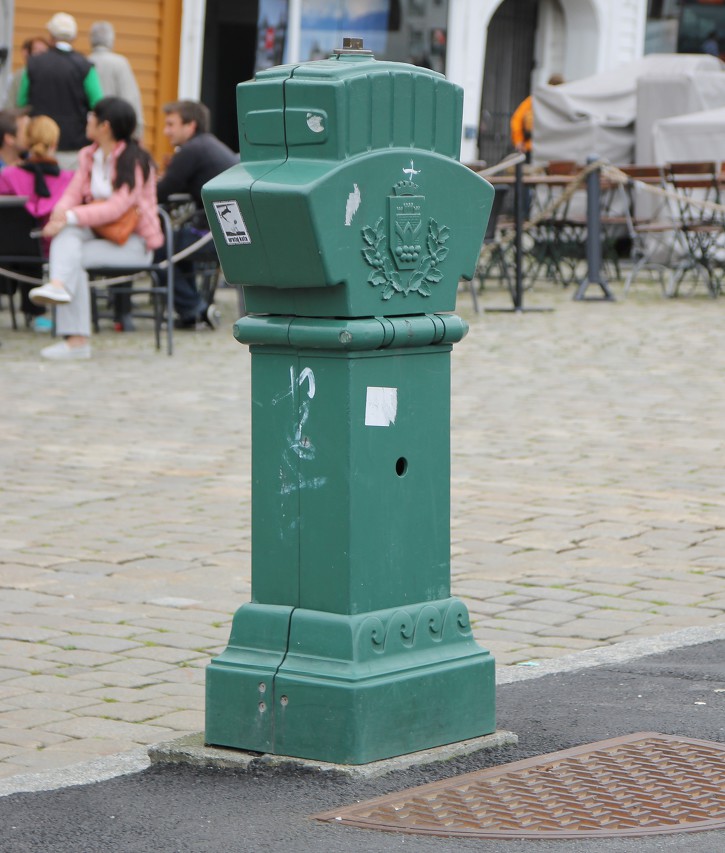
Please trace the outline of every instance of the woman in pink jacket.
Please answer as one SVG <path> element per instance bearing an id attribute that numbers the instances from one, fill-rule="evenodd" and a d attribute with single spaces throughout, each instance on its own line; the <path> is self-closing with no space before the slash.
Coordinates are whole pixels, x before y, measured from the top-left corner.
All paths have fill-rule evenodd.
<path id="1" fill-rule="evenodd" d="M 37 304 L 56 305 L 56 331 L 64 340 L 40 351 L 43 357 L 55 360 L 89 358 L 91 354 L 90 339 L 90 303 L 86 268 L 94 266 L 142 266 L 151 262 L 153 250 L 163 245 L 163 236 L 157 215 L 156 171 L 150 154 L 139 146 L 132 136 L 136 126 L 136 115 L 130 104 L 120 98 L 108 97 L 99 101 L 88 115 L 86 134 L 93 144 L 79 151 L 79 167 L 43 230 L 43 235 L 52 239 L 49 258 L 49 282 L 30 291 L 30 299 Z M 134 231 L 122 245 L 97 237 L 92 229 L 116 221 L 131 208 L 138 210 L 138 220 Z"/>

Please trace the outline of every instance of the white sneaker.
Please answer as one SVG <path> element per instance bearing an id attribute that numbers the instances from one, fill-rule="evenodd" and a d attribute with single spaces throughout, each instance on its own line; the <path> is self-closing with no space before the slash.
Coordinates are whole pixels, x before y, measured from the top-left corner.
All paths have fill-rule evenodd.
<path id="1" fill-rule="evenodd" d="M 32 303 L 40 305 L 53 304 L 65 304 L 71 302 L 71 297 L 65 289 L 51 285 L 49 282 L 39 287 L 29 290 L 29 298 Z"/>
<path id="2" fill-rule="evenodd" d="M 41 356 L 47 359 L 54 360 L 65 360 L 90 359 L 91 355 L 91 347 L 89 343 L 78 346 L 71 346 L 64 340 L 40 350 Z"/>

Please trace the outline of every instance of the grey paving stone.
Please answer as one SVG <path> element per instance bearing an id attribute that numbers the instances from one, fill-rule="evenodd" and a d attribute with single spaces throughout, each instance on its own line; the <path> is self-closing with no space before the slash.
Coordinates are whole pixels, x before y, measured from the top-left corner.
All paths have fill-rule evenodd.
<path id="1" fill-rule="evenodd" d="M 109 669 L 105 667 L 99 667 L 94 670 L 93 677 L 107 677 L 110 684 L 113 679 L 120 679 L 122 675 L 134 676 L 134 680 L 143 681 L 145 675 L 146 681 L 153 680 L 148 677 L 168 669 L 168 664 L 162 661 L 123 657 L 119 656 L 114 660 Z"/>
<path id="2" fill-rule="evenodd" d="M 46 731 L 61 736 L 68 738 L 84 739 L 95 738 L 118 740 L 140 744 L 151 743 L 164 738 L 171 729 L 167 727 L 131 723 L 99 717 L 90 717 L 78 716 L 73 719 L 57 723 L 51 723 L 46 726 Z"/>
<path id="3" fill-rule="evenodd" d="M 85 706 L 83 710 L 84 716 L 100 717 L 105 719 L 118 720 L 130 723 L 136 723 L 150 721 L 157 725 L 157 718 L 168 714 L 168 706 L 153 704 L 148 701 L 140 700 L 132 703 L 116 702 L 105 702 L 94 705 Z"/>
<path id="4" fill-rule="evenodd" d="M 183 336 L 172 360 L 154 354 L 146 330 L 131 336 L 100 334 L 94 341 L 94 358 L 76 371 L 52 371 L 37 359 L 38 337 L 23 331 L 4 337 L 0 395 L 15 402 L 6 412 L 0 462 L 7 474 L 0 500 L 5 525 L 0 540 L 0 638 L 15 644 L 0 659 L 2 707 L 71 714 L 74 734 L 44 733 L 62 742 L 38 749 L 13 728 L 21 744 L 0 744 L 0 775 L 62 762 L 128 748 L 201 718 L 208 654 L 226 645 L 232 613 L 250 597 L 249 353 L 226 334 Z M 725 398 L 720 389 L 725 363 L 721 337 L 725 304 L 718 300 L 664 300 L 648 293 L 617 303 L 615 312 L 572 301 L 569 294 L 540 281 L 530 295 L 556 307 L 552 314 L 473 316 L 464 297 L 460 309 L 471 325 L 471 334 L 452 351 L 452 589 L 468 603 L 476 638 L 495 652 L 500 666 L 605 645 L 624 637 L 652 636 L 676 625 L 699 625 L 722 619 L 725 612 L 725 549 L 722 444 Z M 103 719 L 104 706 L 127 705 L 130 716 L 160 709 L 170 727 Z M 233 320 L 235 293 L 219 292 L 225 319 Z M 42 394 L 23 394 L 30 374 L 42 384 Z M 82 417 L 71 417 L 66 402 L 73 393 Z M 103 729 L 89 737 L 93 720 Z M 83 716 L 89 705 L 99 717 Z"/>
<path id="5" fill-rule="evenodd" d="M 165 726 L 180 732 L 192 732 L 204 727 L 204 715 L 202 711 L 192 710 L 179 710 L 159 716 L 153 721 L 154 725 Z"/>
<path id="6" fill-rule="evenodd" d="M 56 709 L 62 711 L 71 711 L 89 705 L 94 704 L 96 700 L 92 697 L 87 698 L 83 695 L 71 696 L 64 694 L 44 692 L 27 692 L 27 691 L 7 697 L 7 704 L 12 707 L 26 709 Z"/>
<path id="7" fill-rule="evenodd" d="M 60 667 L 57 662 L 44 660 L 39 656 L 47 652 L 47 647 L 43 646 L 33 646 L 27 650 L 27 653 L 23 655 L 0 655 L 0 671 L 9 672 L 14 672 L 15 678 L 30 674 L 37 674 L 43 672 L 48 673 L 52 673 Z M 34 652 L 38 657 L 31 657 Z M 11 679 L 7 676 L 6 681 Z"/>
<path id="8" fill-rule="evenodd" d="M 208 655 L 199 653 L 195 651 L 171 648 L 155 644 L 134 649 L 126 653 L 127 657 L 136 658 L 149 659 L 158 662 L 163 662 L 166 664 L 187 662 L 200 657 L 208 657 Z"/>
<path id="9" fill-rule="evenodd" d="M 533 626 L 559 625 L 571 621 L 573 616 L 583 616 L 593 609 L 585 606 L 575 607 L 570 607 L 565 610 L 540 604 L 522 606 L 498 615 L 498 619 L 507 619 L 517 622 L 527 623 Z M 537 627 L 536 632 L 541 629 Z"/>
<path id="10" fill-rule="evenodd" d="M 71 736 L 66 736 L 61 733 L 35 728 L 15 727 L 5 726 L 0 729 L 0 745 L 20 747 L 24 749 L 37 749 L 60 743 L 69 740 Z"/>
<path id="11" fill-rule="evenodd" d="M 70 666 L 88 667 L 89 668 L 114 662 L 114 658 L 108 654 L 81 649 L 75 649 L 73 641 L 74 637 L 69 637 L 67 646 L 50 651 L 46 647 L 42 654 L 38 655 L 37 660 L 41 661 L 61 663 Z"/>
<path id="12" fill-rule="evenodd" d="M 41 693 L 47 693 L 51 695 L 74 695 L 97 686 L 93 681 L 89 681 L 84 678 L 78 677 L 71 678 L 53 675 L 35 674 L 29 674 L 23 673 L 17 678 L 10 682 L 10 686 L 26 691 Z"/>
<path id="13" fill-rule="evenodd" d="M 476 598 L 466 597 L 466 602 L 470 614 L 474 614 L 479 618 L 484 618 L 495 615 L 508 612 L 509 608 L 505 605 L 501 604 L 491 604 L 486 601 L 482 601 Z"/>
<path id="14" fill-rule="evenodd" d="M 577 620 L 558 627 L 551 627 L 548 632 L 549 637 L 577 637 L 602 642 L 606 641 L 616 642 L 625 636 L 627 629 L 620 618 L 613 618 L 606 620 L 602 619 L 594 620 Z"/>
<path id="15" fill-rule="evenodd" d="M 138 745 L 135 740 L 106 737 L 89 736 L 85 737 L 69 739 L 61 743 L 50 745 L 45 751 L 60 755 L 68 755 L 67 764 L 70 765 L 79 761 L 77 756 L 81 755 L 80 761 L 85 761 L 88 757 L 92 758 L 100 756 L 111 756 L 134 749 Z"/>
<path id="16" fill-rule="evenodd" d="M 669 589 L 660 584 L 651 584 L 645 589 L 636 590 L 631 592 L 627 595 L 627 601 L 631 602 L 636 601 L 641 601 L 647 603 L 677 606 L 689 605 L 695 605 L 702 600 L 693 589 L 688 592 L 686 592 Z"/>
<path id="17" fill-rule="evenodd" d="M 49 640 L 47 645 L 56 646 L 61 648 L 72 646 L 78 650 L 107 653 L 111 654 L 128 651 L 130 649 L 137 648 L 143 645 L 143 641 L 133 641 L 112 637 L 92 635 L 84 635 L 72 634 L 64 637 Z"/>
<path id="18" fill-rule="evenodd" d="M 192 632 L 186 633 L 173 633 L 166 631 L 159 631 L 139 634 L 134 637 L 140 644 L 147 643 L 152 643 L 157 646 L 174 649 L 187 650 L 191 649 L 206 652 L 211 647 L 215 646 L 224 635 L 228 635 L 228 630 L 220 634 L 218 641 L 208 636 L 195 636 Z"/>
<path id="19" fill-rule="evenodd" d="M 2 760 L 0 763 L 0 778 L 7 778 L 24 772 L 26 768 L 19 764 L 12 763 L 9 761 Z"/>
<path id="20" fill-rule="evenodd" d="M 107 667 L 101 667 L 91 670 L 84 670 L 83 675 L 84 679 L 93 683 L 97 688 L 100 684 L 100 689 L 107 688 L 122 688 L 139 690 L 159 682 L 159 678 L 156 674 L 148 675 L 140 675 L 120 670 L 115 663 Z"/>
<path id="21" fill-rule="evenodd" d="M 16 624 L 14 620 L 6 619 L 4 625 L 0 625 L 0 640 L 10 640 L 35 643 L 47 641 L 59 636 L 63 633 L 57 630 L 46 629 L 36 626 L 24 624 Z"/>
<path id="22" fill-rule="evenodd" d="M 175 711 L 194 711 L 203 713 L 205 710 L 205 698 L 203 686 L 199 684 L 199 689 L 196 690 L 194 694 L 169 694 L 165 696 L 155 697 L 154 702 L 157 707 L 162 706 L 167 713 L 169 708 Z"/>
<path id="23" fill-rule="evenodd" d="M 605 610 L 614 609 L 618 611 L 630 610 L 643 612 L 649 610 L 652 606 L 651 601 L 638 597 L 637 593 L 627 589 L 626 593 L 619 596 L 603 595 L 586 596 L 576 601 L 592 608 L 600 610 Z"/>

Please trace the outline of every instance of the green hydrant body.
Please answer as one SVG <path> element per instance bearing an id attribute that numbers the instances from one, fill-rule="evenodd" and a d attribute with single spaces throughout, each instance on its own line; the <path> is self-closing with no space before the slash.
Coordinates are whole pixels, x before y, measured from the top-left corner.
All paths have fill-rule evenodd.
<path id="1" fill-rule="evenodd" d="M 450 592 L 450 351 L 468 327 L 453 313 L 459 278 L 472 276 L 493 200 L 493 187 L 458 162 L 463 92 L 434 72 L 398 63 L 377 62 L 367 51 L 341 51 L 329 60 L 271 69 L 237 88 L 241 163 L 206 184 L 203 199 L 226 280 L 244 285 L 248 314 L 234 325 L 235 338 L 252 349 L 252 600 L 236 612 L 228 646 L 207 668 L 206 742 L 215 745 L 357 765 L 489 733 L 495 729 L 494 660 L 473 638 L 466 606 Z"/>

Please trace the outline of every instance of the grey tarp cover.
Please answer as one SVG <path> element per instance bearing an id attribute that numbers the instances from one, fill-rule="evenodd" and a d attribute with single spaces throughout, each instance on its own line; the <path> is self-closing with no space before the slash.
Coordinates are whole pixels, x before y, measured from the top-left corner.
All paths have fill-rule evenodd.
<path id="1" fill-rule="evenodd" d="M 710 55 L 668 54 L 652 54 L 618 68 L 580 80 L 558 86 L 543 85 L 534 91 L 534 135 L 533 160 L 538 163 L 554 160 L 575 160 L 583 164 L 589 155 L 596 154 L 614 163 L 635 162 L 635 123 L 642 134 L 650 134 L 654 120 L 680 112 L 691 112 L 725 103 L 725 75 L 720 60 Z M 647 149 L 644 140 L 636 144 L 644 153 Z M 650 140 L 648 154 L 652 157 Z"/>
<path id="2" fill-rule="evenodd" d="M 652 131 L 653 143 L 653 161 L 660 166 L 668 162 L 703 160 L 711 160 L 721 163 L 725 162 L 725 106 L 718 108 L 659 120 L 655 123 Z"/>

